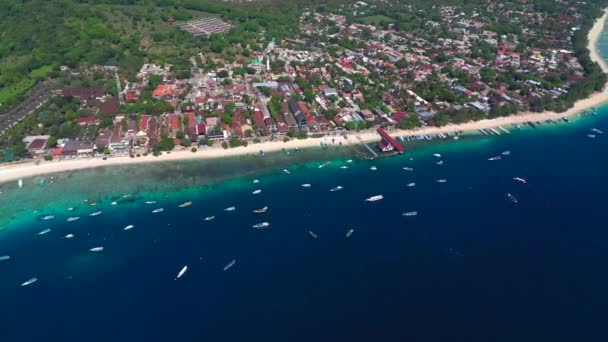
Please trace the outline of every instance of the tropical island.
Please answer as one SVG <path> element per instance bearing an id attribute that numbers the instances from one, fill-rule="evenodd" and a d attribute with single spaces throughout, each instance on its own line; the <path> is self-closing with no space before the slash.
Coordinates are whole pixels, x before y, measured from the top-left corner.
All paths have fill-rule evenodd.
<path id="1" fill-rule="evenodd" d="M 435 134 L 564 117 L 607 101 L 605 65 L 594 49 L 606 21 L 601 2 L 549 1 L 455 1 L 436 3 L 432 1 L 342 2 L 323 3 L 313 2 L 261 1 L 236 3 L 184 1 L 105 1 L 97 5 L 66 0 L 60 2 L 30 1 L 25 7 L 8 2 L 0 5 L 0 26 L 5 34 L 0 37 L 0 158 L 2 162 L 27 161 L 0 167 L 3 180 L 50 172 L 123 163 L 222 156 L 312 146 L 378 140 L 375 130 L 380 127 L 402 135 Z M 30 15 L 30 6 L 38 7 L 39 17 Z"/>

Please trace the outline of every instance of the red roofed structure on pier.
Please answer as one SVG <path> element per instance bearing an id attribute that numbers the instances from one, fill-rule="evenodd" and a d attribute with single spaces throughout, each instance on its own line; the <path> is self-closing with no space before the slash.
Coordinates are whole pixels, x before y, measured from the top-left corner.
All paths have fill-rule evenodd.
<path id="1" fill-rule="evenodd" d="M 400 153 L 404 153 L 404 148 L 382 128 L 378 128 L 377 131 L 383 139 L 379 142 L 379 147 L 383 152 L 387 152 L 395 150 Z"/>

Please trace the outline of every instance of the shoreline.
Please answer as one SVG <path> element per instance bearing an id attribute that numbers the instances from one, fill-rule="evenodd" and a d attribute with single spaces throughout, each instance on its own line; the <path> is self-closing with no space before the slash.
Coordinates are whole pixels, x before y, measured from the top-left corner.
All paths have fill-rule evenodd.
<path id="1" fill-rule="evenodd" d="M 375 131 L 348 134 L 348 140 L 335 135 L 318 138 L 310 138 L 303 140 L 293 139 L 287 142 L 277 141 L 250 144 L 246 147 L 231 148 L 226 150 L 218 146 L 213 148 L 198 151 L 194 153 L 188 149 L 180 151 L 173 151 L 169 154 L 165 153 L 157 157 L 151 155 L 133 158 L 128 156 L 110 157 L 106 160 L 99 158 L 51 161 L 40 161 L 39 165 L 31 161 L 0 166 L 0 184 L 20 179 L 49 174 L 107 166 L 164 162 L 181 160 L 204 159 L 213 159 L 246 155 L 258 154 L 260 150 L 267 152 L 274 152 L 286 149 L 320 147 L 322 142 L 330 146 L 337 146 L 340 141 L 344 144 L 379 141 L 379 135 Z M 460 124 L 452 124 L 441 127 L 429 127 L 412 130 L 390 130 L 390 135 L 409 136 L 445 133 L 451 133 L 459 131 L 474 131 L 508 125 L 524 123 L 528 121 L 544 121 L 548 119 L 558 120 L 564 117 L 572 116 L 582 111 L 608 102 L 608 87 L 600 92 L 596 92 L 591 97 L 577 101 L 572 108 L 562 113 L 548 112 L 524 112 L 509 116 L 482 120 Z M 608 64 L 600 55 L 597 48 L 597 43 L 604 29 L 608 16 L 608 7 L 602 16 L 595 22 L 588 35 L 588 49 L 592 60 L 598 63 L 604 72 L 608 74 Z M 331 143 L 334 138 L 336 143 Z"/>

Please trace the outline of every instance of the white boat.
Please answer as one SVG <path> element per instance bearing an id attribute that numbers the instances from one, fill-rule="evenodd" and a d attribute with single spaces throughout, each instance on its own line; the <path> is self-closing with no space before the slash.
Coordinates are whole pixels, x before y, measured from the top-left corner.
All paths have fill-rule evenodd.
<path id="1" fill-rule="evenodd" d="M 348 230 L 346 234 L 346 238 L 349 238 L 352 234 L 354 231 L 355 230 L 352 229 Z"/>
<path id="2" fill-rule="evenodd" d="M 309 235 L 315 239 L 318 239 L 318 235 L 314 232 L 312 231 L 308 231 Z"/>
<path id="3" fill-rule="evenodd" d="M 287 174 L 288 174 L 291 172 L 287 169 L 283 169 L 283 172 Z"/>
<path id="4" fill-rule="evenodd" d="M 0 261 L 2 261 L 9 260 L 10 258 L 10 256 L 6 255 L 2 256 L 0 256 Z"/>
<path id="5" fill-rule="evenodd" d="M 592 128 L 591 131 L 594 133 L 599 134 L 603 134 L 604 132 L 596 128 Z"/>
<path id="6" fill-rule="evenodd" d="M 71 207 L 67 209 L 69 211 L 73 211 L 74 209 L 75 208 Z"/>
<path id="7" fill-rule="evenodd" d="M 345 165 L 342 166 L 340 166 L 340 169 L 346 169 L 349 167 Z"/>
<path id="8" fill-rule="evenodd" d="M 403 167 L 402 169 L 406 171 L 413 171 L 414 169 L 410 167 Z"/>
<path id="9" fill-rule="evenodd" d="M 595 138 L 597 136 L 594 134 L 587 134 L 587 137 L 591 138 Z"/>
<path id="10" fill-rule="evenodd" d="M 348 163 L 352 163 L 353 161 L 354 160 L 350 159 L 346 161 Z"/>
<path id="11" fill-rule="evenodd" d="M 259 194 L 263 191 L 259 189 L 256 190 L 251 193 L 254 195 Z"/>
<path id="12" fill-rule="evenodd" d="M 437 161 L 436 164 L 439 165 L 443 165 L 444 162 L 441 160 L 439 161 Z"/>
<path id="13" fill-rule="evenodd" d="M 329 190 L 332 192 L 338 191 L 343 189 L 343 186 L 338 186 Z"/>
<path id="14" fill-rule="evenodd" d="M 127 225 L 127 226 L 122 229 L 124 230 L 129 230 L 134 228 L 134 225 Z"/>
<path id="15" fill-rule="evenodd" d="M 38 278 L 34 277 L 33 277 L 29 279 L 20 285 L 22 286 L 22 287 L 30 285 L 38 281 Z"/>
<path id="16" fill-rule="evenodd" d="M 178 207 L 181 208 L 188 207 L 192 205 L 192 201 L 189 201 L 185 202 L 179 205 Z"/>
<path id="17" fill-rule="evenodd" d="M 374 195 L 376 196 L 372 196 L 366 199 L 365 201 L 372 202 L 376 201 L 381 200 L 383 199 L 383 195 Z"/>
<path id="18" fill-rule="evenodd" d="M 124 198 L 128 198 L 132 197 L 132 194 L 128 194 L 121 196 Z"/>
<path id="19" fill-rule="evenodd" d="M 18 183 L 19 188 L 23 188 L 23 181 L 24 180 L 20 179 L 19 178 Z"/>
<path id="20" fill-rule="evenodd" d="M 80 217 L 69 217 L 67 220 L 67 222 L 72 222 L 80 219 Z"/>
<path id="21" fill-rule="evenodd" d="M 45 216 L 41 219 L 44 220 L 50 220 L 55 218 L 56 217 L 52 215 L 49 215 Z"/>
<path id="22" fill-rule="evenodd" d="M 258 184 L 260 181 L 258 179 L 254 179 L 253 182 L 254 184 Z"/>
<path id="23" fill-rule="evenodd" d="M 176 280 L 180 278 L 185 274 L 188 269 L 188 266 L 187 265 L 185 266 L 180 270 L 175 279 Z"/>
<path id="24" fill-rule="evenodd" d="M 435 181 L 438 183 L 445 183 L 448 181 L 445 179 L 439 179 Z"/>
<path id="25" fill-rule="evenodd" d="M 236 207 L 232 206 L 233 207 L 228 207 L 223 210 L 227 211 L 235 211 L 236 209 Z"/>
<path id="26" fill-rule="evenodd" d="M 232 267 L 236 264 L 236 260 L 234 258 L 233 260 L 229 262 L 229 263 L 224 266 L 223 270 L 226 271 Z"/>
<path id="27" fill-rule="evenodd" d="M 71 239 L 75 236 L 72 234 L 68 234 L 64 236 L 66 239 Z"/>
<path id="28" fill-rule="evenodd" d="M 52 230 L 50 229 L 45 229 L 36 234 L 39 235 L 43 235 L 47 234 Z"/>
<path id="29" fill-rule="evenodd" d="M 210 221 L 214 219 L 216 217 L 214 216 L 211 216 L 207 217 L 203 220 L 206 221 Z"/>
<path id="30" fill-rule="evenodd" d="M 115 201 L 114 201 L 110 203 L 112 204 L 111 205 L 115 206 L 115 205 L 119 204 Z"/>
<path id="31" fill-rule="evenodd" d="M 311 186 L 311 184 L 308 183 L 300 185 L 305 188 L 310 188 Z"/>
<path id="32" fill-rule="evenodd" d="M 521 184 L 527 184 L 527 181 L 525 179 L 518 177 L 514 177 L 513 179 L 517 182 Z"/>
<path id="33" fill-rule="evenodd" d="M 155 204 L 158 202 L 154 201 L 147 201 L 144 203 L 148 204 L 152 205 L 150 204 Z"/>
<path id="34" fill-rule="evenodd" d="M 401 215 L 403 216 L 407 216 L 407 217 L 411 216 L 415 216 L 417 215 L 417 211 L 408 211 L 410 212 L 406 212 Z"/>
<path id="35" fill-rule="evenodd" d="M 502 152 L 501 154 L 504 156 L 509 156 L 511 155 L 511 151 L 507 151 L 509 150 Z"/>
<path id="36" fill-rule="evenodd" d="M 164 208 L 160 208 L 153 210 L 152 213 L 159 213 L 164 211 Z"/>
<path id="37" fill-rule="evenodd" d="M 434 154 L 432 155 L 438 158 L 441 158 L 442 157 L 441 154 L 436 153 Z"/>
<path id="38" fill-rule="evenodd" d="M 101 212 L 103 211 L 96 211 L 98 212 L 91 213 L 90 216 L 97 216 L 103 213 Z"/>
<path id="39" fill-rule="evenodd" d="M 265 207 L 258 209 L 252 211 L 255 213 L 264 213 L 268 210 L 268 206 L 266 206 Z"/>
<path id="40" fill-rule="evenodd" d="M 413 182 L 408 184 L 407 183 L 407 187 L 415 187 L 416 185 L 417 184 Z"/>
<path id="41" fill-rule="evenodd" d="M 262 223 L 258 223 L 252 226 L 254 228 L 258 229 L 262 229 L 266 228 L 271 224 L 268 222 L 260 222 Z"/>
<path id="42" fill-rule="evenodd" d="M 500 160 L 503 158 L 500 156 L 496 156 L 494 157 L 488 158 L 489 161 L 495 161 Z"/>
<path id="43" fill-rule="evenodd" d="M 100 252 L 104 250 L 104 247 L 94 247 L 92 248 L 88 251 L 95 252 Z"/>
<path id="44" fill-rule="evenodd" d="M 377 167 L 375 166 L 371 166 L 369 169 L 372 171 L 376 171 L 377 169 Z"/>

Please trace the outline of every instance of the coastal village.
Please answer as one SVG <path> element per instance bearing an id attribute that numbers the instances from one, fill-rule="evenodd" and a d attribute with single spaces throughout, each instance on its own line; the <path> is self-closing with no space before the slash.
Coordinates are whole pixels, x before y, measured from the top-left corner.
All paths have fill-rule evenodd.
<path id="1" fill-rule="evenodd" d="M 510 115 L 519 112 L 565 111 L 571 95 L 580 92 L 587 73 L 575 49 L 575 37 L 582 19 L 575 3 L 563 2 L 568 10 L 552 18 L 542 16 L 523 0 L 517 8 L 494 2 L 485 10 L 509 19 L 507 24 L 488 22 L 487 12 L 462 12 L 458 8 L 446 6 L 436 9 L 440 16 L 409 30 L 398 29 L 388 17 L 379 16 L 379 22 L 367 24 L 356 18 L 367 18 L 366 12 L 373 13 L 376 6 L 359 0 L 330 12 L 308 11 L 300 14 L 298 38 L 266 41 L 261 32 L 256 46 L 242 46 L 234 61 L 223 60 L 220 54 L 200 53 L 189 58 L 190 70 L 176 70 L 169 60 L 164 65 L 144 64 L 136 75 L 124 75 L 114 67 L 100 66 L 93 68 L 117 83 L 113 90 L 94 87 L 65 87 L 55 90 L 50 104 L 37 111 L 35 124 L 21 139 L 27 155 L 35 158 L 54 159 L 100 156 L 139 156 L 186 148 L 194 152 L 211 148 L 234 148 L 267 141 L 286 141 L 311 137 L 344 137 L 355 131 L 378 131 L 382 140 L 377 149 L 383 151 L 402 151 L 402 146 L 388 135 L 393 130 L 445 125 Z M 222 35 L 234 26 L 218 18 L 204 18 L 180 24 L 178 28 L 196 36 Z M 59 118 L 44 120 L 51 110 L 60 112 Z M 62 66 L 63 73 L 76 72 Z"/>

